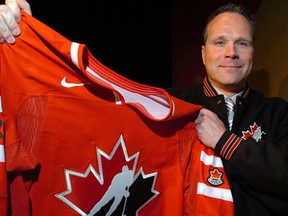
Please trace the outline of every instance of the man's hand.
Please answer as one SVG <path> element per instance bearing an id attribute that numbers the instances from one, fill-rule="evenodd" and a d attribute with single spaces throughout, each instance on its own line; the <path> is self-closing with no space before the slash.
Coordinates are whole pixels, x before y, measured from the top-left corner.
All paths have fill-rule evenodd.
<path id="1" fill-rule="evenodd" d="M 226 129 L 223 123 L 218 117 L 216 114 L 204 108 L 202 109 L 201 109 L 198 116 L 196 120 L 195 119 L 197 133 L 200 140 L 203 144 L 209 147 L 214 149 L 216 145 L 220 138 L 226 130 Z"/>
<path id="2" fill-rule="evenodd" d="M 31 9 L 29 3 L 25 0 L 6 0 L 4 5 L 0 5 L 0 43 L 4 43 L 5 41 L 11 44 L 15 42 L 15 37 L 13 36 L 18 36 L 20 33 L 20 29 L 18 25 L 18 24 L 21 20 L 21 13 L 20 11 L 22 10 L 26 12 L 31 15 L 32 15 Z"/>

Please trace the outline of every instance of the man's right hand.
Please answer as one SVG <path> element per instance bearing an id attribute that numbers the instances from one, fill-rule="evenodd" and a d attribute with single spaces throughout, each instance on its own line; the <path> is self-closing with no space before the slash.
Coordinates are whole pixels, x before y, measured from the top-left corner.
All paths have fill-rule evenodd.
<path id="1" fill-rule="evenodd" d="M 195 121 L 196 125 L 196 129 L 198 134 L 199 140 L 205 145 L 210 148 L 215 149 L 215 147 L 217 143 L 226 130 L 224 123 L 220 120 L 216 114 L 209 110 L 204 108 L 203 107 L 200 111 L 198 116 Z"/>
<path id="2" fill-rule="evenodd" d="M 0 43 L 4 43 L 5 41 L 11 44 L 15 43 L 15 36 L 18 36 L 21 32 L 19 27 L 18 24 L 21 20 L 21 13 L 20 11 L 22 10 L 31 15 L 32 15 L 30 4 L 25 0 L 6 0 L 4 4 L 0 5 Z"/>

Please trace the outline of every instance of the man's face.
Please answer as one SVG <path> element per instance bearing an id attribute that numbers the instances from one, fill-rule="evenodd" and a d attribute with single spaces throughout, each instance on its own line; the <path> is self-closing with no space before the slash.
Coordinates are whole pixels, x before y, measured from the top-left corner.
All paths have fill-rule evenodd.
<path id="1" fill-rule="evenodd" d="M 211 21 L 207 27 L 207 36 L 205 45 L 202 48 L 202 59 L 205 66 L 210 81 L 214 86 L 228 95 L 232 95 L 242 90 L 245 86 L 246 82 L 246 78 L 249 74 L 252 68 L 253 58 L 253 31 L 252 27 L 248 21 L 244 16 L 234 13 L 224 13 L 217 16 Z"/>

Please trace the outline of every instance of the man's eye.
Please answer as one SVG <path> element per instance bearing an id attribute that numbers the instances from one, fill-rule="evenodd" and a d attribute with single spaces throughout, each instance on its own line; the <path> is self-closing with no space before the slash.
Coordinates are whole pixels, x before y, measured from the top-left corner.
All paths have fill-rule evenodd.
<path id="1" fill-rule="evenodd" d="M 217 45 L 224 45 L 225 44 L 224 41 L 215 41 L 214 44 Z"/>
<path id="2" fill-rule="evenodd" d="M 236 44 L 239 46 L 244 47 L 248 47 L 249 45 L 249 43 L 244 41 L 240 41 Z"/>

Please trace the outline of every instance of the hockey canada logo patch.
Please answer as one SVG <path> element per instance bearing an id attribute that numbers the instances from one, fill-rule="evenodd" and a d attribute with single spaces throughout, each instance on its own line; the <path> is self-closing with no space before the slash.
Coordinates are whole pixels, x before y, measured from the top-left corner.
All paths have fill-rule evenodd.
<path id="1" fill-rule="evenodd" d="M 215 186 L 219 186 L 223 184 L 223 182 L 222 178 L 223 174 L 218 168 L 214 168 L 213 170 L 210 170 L 210 175 L 208 179 L 207 180 L 211 185 Z"/>
<path id="2" fill-rule="evenodd" d="M 242 132 L 243 136 L 241 137 L 246 140 L 246 139 L 250 137 L 254 138 L 257 142 L 261 140 L 262 139 L 262 135 L 266 133 L 265 132 L 261 130 L 261 126 L 258 126 L 255 121 L 252 127 L 250 124 L 250 131 L 248 130 L 244 132 L 243 130 Z"/>
<path id="3" fill-rule="evenodd" d="M 96 148 L 98 165 L 98 173 L 91 164 L 90 164 L 84 172 L 66 169 L 64 171 L 66 181 L 67 189 L 63 192 L 56 194 L 55 196 L 65 203 L 80 215 L 97 215 L 104 215 L 108 216 L 113 215 L 138 215 L 138 212 L 142 209 L 160 193 L 154 189 L 156 181 L 157 173 L 145 174 L 144 169 L 141 167 L 136 170 L 138 160 L 140 153 L 138 152 L 131 156 L 129 156 L 122 136 L 121 135 L 110 154 L 107 153 L 98 148 Z"/>

